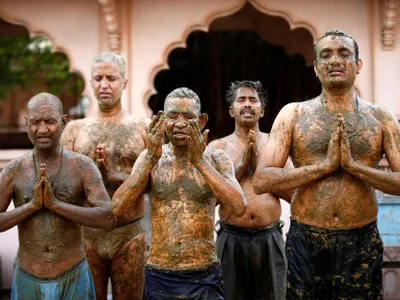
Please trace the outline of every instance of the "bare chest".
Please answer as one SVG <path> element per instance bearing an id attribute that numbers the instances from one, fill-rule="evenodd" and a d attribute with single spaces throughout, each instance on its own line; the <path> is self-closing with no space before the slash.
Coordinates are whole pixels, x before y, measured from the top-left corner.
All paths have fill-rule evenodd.
<path id="1" fill-rule="evenodd" d="M 102 144 L 105 148 L 105 155 L 115 163 L 119 165 L 124 165 L 132 167 L 137 158 L 146 146 L 142 136 L 134 125 L 116 124 L 109 124 L 93 123 L 80 128 L 74 144 L 74 151 L 84 154 L 95 160 L 96 154 L 96 149 L 99 144 Z"/>
<path id="2" fill-rule="evenodd" d="M 151 193 L 154 198 L 165 203 L 171 201 L 178 202 L 192 201 L 205 204 L 215 197 L 214 196 L 210 188 L 209 188 L 200 172 L 193 166 L 189 163 L 185 163 L 173 162 L 169 160 L 163 160 L 153 169 L 151 177 Z"/>
<path id="3" fill-rule="evenodd" d="M 321 107 L 317 107 L 311 110 L 303 112 L 298 119 L 293 131 L 292 156 L 295 165 L 301 165 L 308 164 L 322 157 L 325 157 L 334 127 L 336 114 L 327 112 Z M 351 147 L 352 157 L 358 159 L 375 161 L 379 160 L 382 154 L 382 135 L 379 123 L 368 113 L 361 110 L 356 112 L 347 113 L 343 113 L 344 125 Z"/>
<path id="4" fill-rule="evenodd" d="M 74 168 L 68 168 L 64 165 L 59 174 L 57 173 L 58 169 L 49 169 L 47 173 L 47 177 L 52 185 L 52 189 L 55 196 L 58 200 L 72 204 L 82 206 L 84 202 L 84 193 L 79 175 L 73 173 Z M 34 190 L 37 178 L 33 167 L 19 173 L 14 180 L 14 204 L 16 208 L 32 200 Z"/>

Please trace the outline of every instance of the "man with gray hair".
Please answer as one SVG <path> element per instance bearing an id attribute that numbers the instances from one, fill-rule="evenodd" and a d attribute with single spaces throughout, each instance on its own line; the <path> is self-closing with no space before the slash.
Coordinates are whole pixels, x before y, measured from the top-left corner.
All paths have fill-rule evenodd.
<path id="1" fill-rule="evenodd" d="M 63 145 L 68 149 L 85 154 L 95 161 L 102 175 L 108 193 L 112 197 L 117 188 L 128 178 L 135 160 L 146 146 L 146 133 L 148 120 L 130 114 L 123 109 L 121 103 L 122 92 L 127 85 L 125 60 L 120 56 L 111 52 L 103 52 L 94 58 L 91 67 L 91 85 L 98 102 L 98 112 L 94 115 L 81 120 L 72 121 L 67 125 L 62 138 Z M 117 219 L 117 228 L 110 232 L 104 230 L 85 228 L 84 236 L 86 240 L 86 246 L 87 256 L 96 288 L 97 299 L 103 300 L 107 298 L 107 287 L 109 278 L 111 278 L 113 299 L 142 299 L 144 280 L 144 267 L 146 244 L 144 226 L 144 198 L 142 194 L 136 202 L 136 207 Z"/>
<path id="2" fill-rule="evenodd" d="M 113 211 L 118 218 L 122 218 L 137 206 L 141 194 L 148 188 L 150 195 L 150 219 L 152 232 L 149 257 L 145 269 L 145 288 L 144 299 L 205 299 L 209 300 L 223 299 L 222 284 L 222 274 L 216 251 L 213 232 L 214 224 L 215 205 L 220 202 L 236 216 L 244 215 L 246 207 L 246 201 L 239 184 L 236 179 L 232 162 L 226 152 L 206 147 L 208 130 L 201 133 L 206 124 L 208 116 L 200 111 L 200 101 L 196 93 L 186 88 L 180 88 L 171 92 L 166 98 L 163 111 L 153 117 L 149 129 L 147 150 L 143 151 L 135 163 L 131 176 L 121 186 L 113 196 Z M 163 145 L 164 132 L 168 136 L 170 143 Z"/>

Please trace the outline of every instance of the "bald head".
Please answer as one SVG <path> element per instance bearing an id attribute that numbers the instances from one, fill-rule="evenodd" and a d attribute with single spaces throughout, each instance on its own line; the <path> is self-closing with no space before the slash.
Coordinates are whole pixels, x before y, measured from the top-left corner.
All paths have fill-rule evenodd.
<path id="1" fill-rule="evenodd" d="M 64 114 L 63 110 L 63 106 L 61 101 L 59 98 L 52 94 L 43 92 L 36 95 L 29 100 L 27 106 L 28 114 L 31 109 L 34 109 L 41 105 L 46 104 L 52 106 L 59 112 L 61 116 Z"/>

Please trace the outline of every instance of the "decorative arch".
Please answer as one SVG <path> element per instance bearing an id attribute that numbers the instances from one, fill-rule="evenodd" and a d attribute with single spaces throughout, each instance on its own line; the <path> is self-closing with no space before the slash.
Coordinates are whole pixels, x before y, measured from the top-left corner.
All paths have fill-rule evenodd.
<path id="1" fill-rule="evenodd" d="M 37 27 L 25 20 L 24 21 L 5 14 L 4 12 L 0 11 L 0 17 L 11 24 L 23 26 L 27 29 L 30 39 L 40 35 L 44 36 L 51 41 L 52 45 L 52 52 L 61 52 L 65 54 L 67 58 L 70 63 L 70 73 L 75 73 L 82 77 L 86 83 L 85 74 L 78 68 L 68 49 L 68 48 L 54 42 L 55 40 L 53 36 L 47 32 L 43 28 Z M 82 94 L 85 94 L 87 89 L 85 88 Z"/>
<path id="2" fill-rule="evenodd" d="M 179 40 L 174 41 L 166 46 L 162 54 L 162 63 L 154 66 L 150 72 L 148 83 L 149 88 L 145 93 L 143 99 L 145 107 L 148 107 L 148 103 L 151 96 L 157 93 L 157 92 L 154 86 L 154 81 L 157 74 L 163 70 L 169 69 L 168 60 L 169 55 L 175 48 L 187 48 L 186 40 L 191 33 L 195 31 L 203 31 L 208 32 L 211 24 L 214 20 L 232 15 L 242 9 L 248 3 L 254 7 L 257 10 L 264 14 L 283 18 L 288 24 L 292 32 L 296 29 L 303 28 L 310 32 L 314 42 L 317 40 L 317 31 L 312 25 L 304 21 L 295 20 L 283 11 L 273 10 L 268 8 L 258 0 L 240 0 L 239 4 L 233 2 L 231 7 L 226 8 L 223 10 L 214 10 L 209 13 L 200 24 L 197 23 L 190 26 L 184 30 Z"/>

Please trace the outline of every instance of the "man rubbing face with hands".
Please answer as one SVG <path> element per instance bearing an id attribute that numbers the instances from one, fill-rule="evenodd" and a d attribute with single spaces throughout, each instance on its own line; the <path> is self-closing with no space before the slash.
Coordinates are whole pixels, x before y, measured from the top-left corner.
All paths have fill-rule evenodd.
<path id="1" fill-rule="evenodd" d="M 214 234 L 214 215 L 216 203 L 222 203 L 236 216 L 244 215 L 246 207 L 246 201 L 235 176 L 232 163 L 228 155 L 223 150 L 215 150 L 206 147 L 208 130 L 201 133 L 207 122 L 207 115 L 200 112 L 200 100 L 194 92 L 186 88 L 180 88 L 171 92 L 166 98 L 164 105 L 164 111 L 153 117 L 150 126 L 148 136 L 149 146 L 139 157 L 135 164 L 131 175 L 116 192 L 113 198 L 113 211 L 118 218 L 135 207 L 138 196 L 147 189 L 150 195 L 150 219 L 152 232 L 149 257 L 145 269 L 145 299 L 168 299 L 181 297 L 191 299 L 223 299 L 222 288 L 222 275 L 215 249 Z M 168 136 L 170 142 L 166 146 L 162 144 L 164 133 Z"/>

